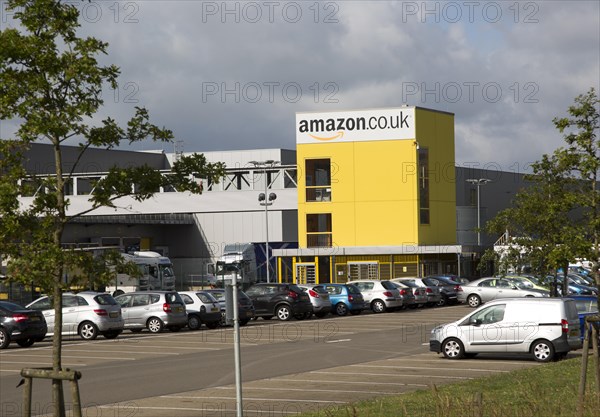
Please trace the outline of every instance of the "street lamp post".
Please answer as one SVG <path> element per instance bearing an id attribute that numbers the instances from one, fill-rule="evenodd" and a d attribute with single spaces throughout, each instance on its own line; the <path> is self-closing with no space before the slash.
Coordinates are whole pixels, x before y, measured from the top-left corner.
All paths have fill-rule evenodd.
<path id="1" fill-rule="evenodd" d="M 477 186 L 477 245 L 481 247 L 481 235 L 480 228 L 481 230 L 480 209 L 480 186 L 484 185 L 490 182 L 492 180 L 485 178 L 481 178 L 477 179 L 467 179 L 466 181 L 472 184 Z"/>
<path id="2" fill-rule="evenodd" d="M 264 168 L 263 169 L 265 184 L 265 189 L 264 193 L 260 193 L 258 197 L 259 204 L 265 207 L 265 245 L 266 267 L 266 277 L 267 283 L 270 283 L 270 263 L 269 244 L 268 213 L 268 207 L 273 204 L 273 202 L 278 196 L 274 193 L 268 194 L 268 189 L 269 183 L 267 173 L 267 168 L 272 168 L 279 163 L 279 161 L 271 160 L 264 161 L 249 161 L 256 167 Z"/>

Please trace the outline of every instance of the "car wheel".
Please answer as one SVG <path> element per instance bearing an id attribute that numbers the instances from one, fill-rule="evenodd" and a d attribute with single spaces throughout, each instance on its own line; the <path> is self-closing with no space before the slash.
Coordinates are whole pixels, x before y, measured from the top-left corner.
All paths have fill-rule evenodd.
<path id="1" fill-rule="evenodd" d="M 212 321 L 214 322 L 209 322 L 205 323 L 207 327 L 207 328 L 212 329 L 217 329 L 215 328 L 219 327 L 220 323 L 219 321 Z"/>
<path id="2" fill-rule="evenodd" d="M 328 313 L 320 312 L 319 313 L 315 313 L 315 315 L 317 318 L 321 318 L 325 317 Z"/>
<path id="3" fill-rule="evenodd" d="M 5 349 L 10 343 L 10 337 L 4 328 L 0 328 L 0 349 Z"/>
<path id="4" fill-rule="evenodd" d="M 163 329 L 163 321 L 156 317 L 153 317 L 148 320 L 147 325 L 148 330 L 153 333 L 158 333 L 162 331 Z"/>
<path id="5" fill-rule="evenodd" d="M 461 341 L 455 338 L 446 339 L 442 345 L 442 352 L 447 359 L 459 359 L 463 358 L 465 354 L 463 345 Z"/>
<path id="6" fill-rule="evenodd" d="M 348 307 L 343 303 L 338 303 L 335 308 L 335 311 L 338 316 L 344 316 L 348 314 Z"/>
<path id="7" fill-rule="evenodd" d="M 544 339 L 540 339 L 533 343 L 531 348 L 531 352 L 535 360 L 539 362 L 548 362 L 553 359 L 555 354 L 554 349 L 552 343 Z"/>
<path id="8" fill-rule="evenodd" d="M 201 322 L 198 316 L 194 315 L 190 315 L 188 318 L 188 326 L 190 330 L 196 330 L 200 329 L 201 325 Z"/>
<path id="9" fill-rule="evenodd" d="M 78 333 L 81 338 L 85 340 L 93 340 L 97 338 L 98 334 L 98 329 L 96 325 L 91 322 L 87 321 L 80 324 Z"/>
<path id="10" fill-rule="evenodd" d="M 32 346 L 34 343 L 34 339 L 30 338 L 26 339 L 24 339 L 16 341 L 16 342 L 20 347 L 24 347 L 24 348 Z"/>
<path id="11" fill-rule="evenodd" d="M 277 307 L 276 314 L 277 318 L 282 321 L 286 321 L 290 320 L 292 316 L 291 311 L 289 307 L 285 305 L 284 305 Z"/>
<path id="12" fill-rule="evenodd" d="M 244 326 L 248 324 L 250 320 L 251 319 L 243 319 L 239 321 L 239 325 L 242 326 Z"/>
<path id="13" fill-rule="evenodd" d="M 438 301 L 436 305 L 440 307 L 446 306 L 448 304 L 448 300 L 447 296 L 443 295 L 442 296 L 439 301 Z"/>
<path id="14" fill-rule="evenodd" d="M 371 309 L 373 312 L 374 313 L 381 313 L 385 312 L 386 308 L 386 307 L 385 303 L 381 300 L 374 300 L 371 304 Z"/>
<path id="15" fill-rule="evenodd" d="M 118 337 L 121 333 L 121 331 L 111 331 L 103 333 L 104 338 L 109 339 L 114 339 Z"/>
<path id="16" fill-rule="evenodd" d="M 353 315 L 360 315 L 362 312 L 362 310 L 350 310 L 350 314 Z"/>
<path id="17" fill-rule="evenodd" d="M 481 299 L 478 295 L 474 294 L 472 294 L 468 296 L 467 301 L 468 305 L 473 308 L 474 308 L 478 307 L 481 303 Z"/>

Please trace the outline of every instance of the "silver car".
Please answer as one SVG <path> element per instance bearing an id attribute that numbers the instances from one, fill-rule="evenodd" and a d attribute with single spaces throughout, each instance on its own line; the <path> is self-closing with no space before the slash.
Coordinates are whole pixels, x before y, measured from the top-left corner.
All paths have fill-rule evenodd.
<path id="1" fill-rule="evenodd" d="M 63 293 L 62 298 L 62 335 L 78 334 L 83 340 L 93 340 L 100 334 L 109 339 L 115 338 L 123 331 L 124 323 L 120 306 L 110 294 L 87 291 L 76 293 Z M 47 335 L 53 335 L 55 330 L 55 317 L 52 297 L 44 296 L 25 306 L 29 309 L 41 311 L 45 318 L 48 329 Z"/>
<path id="2" fill-rule="evenodd" d="M 403 303 L 399 289 L 392 283 L 386 280 L 382 281 L 376 280 L 357 280 L 353 281 L 349 281 L 348 284 L 352 284 L 359 288 L 366 304 L 370 305 L 371 310 L 375 313 L 380 313 L 384 312 L 388 309 L 393 309 L 402 307 Z"/>
<path id="3" fill-rule="evenodd" d="M 394 282 L 398 282 L 405 283 L 409 285 L 416 285 L 425 288 L 427 299 L 427 306 L 434 306 L 438 304 L 442 300 L 441 287 L 433 285 L 428 285 L 422 278 L 412 277 L 402 277 L 400 278 L 395 278 L 390 281 Z"/>
<path id="4" fill-rule="evenodd" d="M 133 332 L 140 332 L 145 328 L 154 333 L 161 332 L 165 327 L 172 331 L 177 331 L 187 325 L 187 316 L 185 304 L 177 292 L 173 291 L 139 291 L 120 295 L 115 298 L 122 308 L 123 317 L 125 321 L 125 329 L 129 329 Z"/>
<path id="5" fill-rule="evenodd" d="M 221 321 L 221 310 L 219 302 L 209 293 L 202 291 L 180 291 L 179 293 L 186 306 L 186 311 L 188 315 L 188 328 L 191 330 L 200 330 L 201 324 L 205 324 L 207 328 L 214 329 L 218 327 Z"/>
<path id="6" fill-rule="evenodd" d="M 532 297 L 549 297 L 549 291 L 531 289 L 527 289 L 517 286 L 515 282 L 505 278 L 485 277 L 461 286 L 463 291 L 458 293 L 458 301 L 464 303 L 466 302 L 469 306 L 475 308 L 484 303 L 493 300 L 503 298 Z"/>
<path id="7" fill-rule="evenodd" d="M 304 292 L 308 294 L 313 308 L 313 312 L 315 316 L 320 318 L 324 317 L 332 311 L 332 305 L 329 294 L 325 287 L 321 285 L 307 284 L 299 284 L 298 287 L 300 287 Z"/>
<path id="8" fill-rule="evenodd" d="M 404 297 L 403 302 L 403 306 L 414 309 L 415 308 L 422 307 L 427 304 L 427 300 L 426 289 L 415 284 L 411 282 L 398 282 L 390 281 L 400 289 L 400 295 Z"/>

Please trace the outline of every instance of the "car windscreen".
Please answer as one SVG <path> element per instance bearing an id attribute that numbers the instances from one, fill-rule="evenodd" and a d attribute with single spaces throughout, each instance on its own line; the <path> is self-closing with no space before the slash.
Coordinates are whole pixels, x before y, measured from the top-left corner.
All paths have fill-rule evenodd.
<path id="1" fill-rule="evenodd" d="M 184 304 L 182 299 L 181 298 L 178 293 L 174 292 L 170 293 L 166 293 L 165 295 L 165 299 L 167 303 L 171 304 L 175 303 Z"/>
<path id="2" fill-rule="evenodd" d="M 95 295 L 94 300 L 100 305 L 116 305 L 118 304 L 114 298 L 111 295 L 107 294 L 100 294 L 96 296 Z"/>
<path id="3" fill-rule="evenodd" d="M 578 314 L 579 313 L 597 313 L 598 311 L 598 305 L 597 300 L 593 299 L 588 300 L 584 300 L 577 299 L 575 302 Z"/>
<path id="4" fill-rule="evenodd" d="M 197 292 L 196 295 L 200 300 L 201 301 L 206 304 L 213 303 L 218 303 L 217 299 L 214 298 L 212 294 L 204 292 Z"/>
<path id="5" fill-rule="evenodd" d="M 398 288 L 391 283 L 392 282 L 386 281 L 381 281 L 382 286 L 386 289 L 389 290 L 393 290 Z"/>
<path id="6" fill-rule="evenodd" d="M 322 286 L 315 286 L 314 288 L 313 286 L 313 291 L 314 291 L 320 294 L 328 294 L 327 290 Z"/>
<path id="7" fill-rule="evenodd" d="M 346 286 L 348 290 L 348 293 L 353 294 L 361 294 L 360 290 L 354 285 L 350 284 L 347 284 Z"/>
<path id="8" fill-rule="evenodd" d="M 289 286 L 289 290 L 292 291 L 297 292 L 295 293 L 302 294 L 303 292 L 303 290 L 301 288 L 294 284 L 290 285 Z"/>
<path id="9" fill-rule="evenodd" d="M 418 286 L 414 281 L 408 280 L 404 280 L 399 283 L 409 287 L 418 287 Z"/>
<path id="10" fill-rule="evenodd" d="M 6 310 L 11 311 L 17 311 L 28 310 L 24 307 L 10 302 L 0 302 L 0 307 Z"/>

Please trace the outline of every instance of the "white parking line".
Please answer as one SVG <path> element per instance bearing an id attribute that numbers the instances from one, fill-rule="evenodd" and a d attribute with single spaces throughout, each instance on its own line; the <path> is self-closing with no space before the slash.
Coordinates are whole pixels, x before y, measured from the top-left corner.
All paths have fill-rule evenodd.
<path id="1" fill-rule="evenodd" d="M 353 364 L 348 366 L 356 367 L 377 368 L 407 369 L 426 370 L 431 370 L 448 371 L 446 370 L 455 371 L 466 371 L 487 372 L 511 372 L 507 370 L 495 370 L 468 368 L 439 368 L 417 367 L 402 366 L 388 365 L 369 365 L 357 364 Z"/>
<path id="2" fill-rule="evenodd" d="M 387 392 L 367 390 L 329 390 L 325 389 L 291 388 L 282 388 L 260 387 L 256 387 L 244 386 L 242 390 L 258 390 L 281 391 L 289 391 L 312 392 L 319 392 L 342 393 L 364 393 L 378 395 L 391 395 L 402 394 L 397 392 Z M 233 389 L 236 387 L 215 387 L 215 389 Z"/>
<path id="3" fill-rule="evenodd" d="M 174 407 L 154 407 L 137 406 L 130 408 L 131 411 L 136 410 L 142 410 L 183 411 L 206 412 L 232 413 L 236 414 L 236 409 L 207 408 Z M 264 414 L 266 410 L 257 410 L 245 409 L 242 411 L 246 414 L 251 413 L 257 413 Z M 120 409 L 124 406 L 116 405 L 102 405 L 97 408 L 113 408 Z M 281 414 L 298 414 L 298 411 L 276 411 L 276 413 Z"/>
<path id="4" fill-rule="evenodd" d="M 336 340 L 330 340 L 324 342 L 326 343 L 334 343 L 347 342 L 353 340 L 351 339 L 340 339 Z"/>
<path id="5" fill-rule="evenodd" d="M 292 379 L 278 378 L 276 379 L 269 379 L 266 381 L 285 382 L 310 382 L 314 384 L 323 383 L 348 384 L 386 385 L 395 386 L 410 386 L 426 387 L 430 386 L 426 384 L 404 383 L 386 382 L 364 381 L 352 381 L 330 380 L 306 379 Z"/>
<path id="6" fill-rule="evenodd" d="M 113 360 L 129 360 L 134 361 L 137 359 L 133 358 L 111 357 L 106 357 L 84 356 L 78 356 L 62 355 L 62 358 L 66 358 L 85 359 L 92 359 Z M 22 355 L 19 356 L 41 357 L 38 355 L 22 354 Z"/>
<path id="7" fill-rule="evenodd" d="M 340 401 L 318 400 L 296 399 L 269 398 L 264 398 L 246 397 L 244 395 L 243 400 L 265 401 L 278 402 L 278 401 L 285 402 L 301 402 L 324 403 L 332 403 L 345 404 L 348 402 Z M 213 396 L 209 397 L 197 396 L 190 396 L 168 395 L 160 396 L 160 398 L 189 399 L 208 400 L 217 399 L 232 400 L 236 400 L 236 397 L 217 397 Z"/>
<path id="8" fill-rule="evenodd" d="M 359 376 L 364 375 L 369 376 L 402 377 L 410 377 L 433 378 L 460 379 L 476 379 L 472 377 L 448 376 L 432 375 L 410 374 L 393 374 L 371 373 L 365 373 L 361 372 L 358 374 L 355 372 L 343 372 L 321 371 L 310 371 L 310 373 L 317 374 L 343 375 L 348 375 Z"/>
<path id="9" fill-rule="evenodd" d="M 528 366 L 541 366 L 545 364 L 532 361 L 514 360 L 490 359 L 483 359 L 478 358 L 469 360 L 473 363 L 496 363 L 500 365 L 513 364 L 524 364 Z M 432 357 L 432 359 L 413 359 L 410 357 L 406 357 L 404 358 L 391 358 L 386 361 L 399 361 L 422 362 L 431 362 L 436 360 L 450 362 L 442 358 L 436 357 Z M 466 361 L 462 361 L 463 365 Z M 454 362 L 453 363 L 458 365 L 458 363 Z"/>
<path id="10" fill-rule="evenodd" d="M 118 350 L 99 350 L 93 349 L 92 353 L 123 353 L 140 354 L 144 354 L 167 355 L 181 355 L 180 353 L 164 352 L 152 352 L 133 350 L 124 350 L 126 351 Z M 68 353 L 69 352 L 79 352 L 90 353 L 91 350 L 86 350 L 68 349 Z M 67 351 L 65 346 L 62 351 Z"/>

